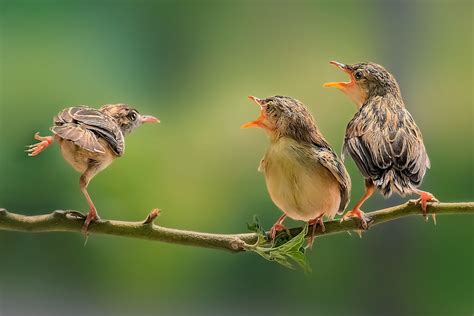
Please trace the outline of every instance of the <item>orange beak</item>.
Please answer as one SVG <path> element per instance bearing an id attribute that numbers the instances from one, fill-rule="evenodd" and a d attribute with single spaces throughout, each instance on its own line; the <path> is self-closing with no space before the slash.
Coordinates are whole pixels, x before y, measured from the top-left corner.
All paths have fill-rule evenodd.
<path id="1" fill-rule="evenodd" d="M 266 119 L 264 110 L 263 109 L 263 105 L 262 100 L 258 98 L 253 96 L 250 96 L 247 98 L 255 102 L 255 103 L 261 107 L 260 115 L 257 119 L 246 123 L 240 126 L 242 128 L 259 127 L 264 129 L 269 128 L 265 125 L 264 120 Z"/>
<path id="2" fill-rule="evenodd" d="M 160 120 L 157 118 L 153 116 L 146 115 L 142 115 L 141 118 L 141 122 L 144 123 L 160 123 Z"/>
<path id="3" fill-rule="evenodd" d="M 347 82 L 332 82 L 326 83 L 322 86 L 327 87 L 335 87 L 341 90 L 346 90 L 355 84 L 355 81 L 352 75 L 352 71 L 348 68 L 346 64 L 341 63 L 334 61 L 330 61 L 330 64 L 334 65 L 345 72 L 350 75 L 351 79 L 351 81 Z"/>
<path id="4" fill-rule="evenodd" d="M 359 108 L 363 105 L 367 98 L 367 92 L 365 89 L 361 89 L 359 85 L 356 83 L 356 79 L 354 78 L 353 71 L 350 66 L 334 61 L 329 62 L 335 66 L 347 73 L 350 77 L 350 82 L 334 82 L 326 83 L 322 86 L 327 87 L 336 87 L 344 93 L 349 96 L 349 97 Z"/>

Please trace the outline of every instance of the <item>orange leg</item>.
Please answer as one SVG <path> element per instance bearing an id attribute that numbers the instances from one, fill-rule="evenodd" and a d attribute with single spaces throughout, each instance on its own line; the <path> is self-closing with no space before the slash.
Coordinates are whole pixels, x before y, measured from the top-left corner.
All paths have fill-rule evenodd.
<path id="1" fill-rule="evenodd" d="M 361 199 L 359 201 L 354 207 L 351 211 L 349 211 L 341 218 L 341 222 L 351 217 L 356 217 L 360 219 L 361 220 L 361 224 L 363 229 L 367 229 L 368 227 L 368 221 L 370 221 L 370 218 L 362 211 L 360 209 L 364 202 L 372 196 L 375 190 L 374 183 L 370 180 L 366 179 L 365 184 L 365 192 Z"/>
<path id="2" fill-rule="evenodd" d="M 88 228 L 91 222 L 100 219 L 94 204 L 91 199 L 90 195 L 88 193 L 87 188 L 89 183 L 92 178 L 96 173 L 96 168 L 91 167 L 93 168 L 88 168 L 80 178 L 80 187 L 82 192 L 86 199 L 89 206 L 89 213 L 88 213 L 84 223 L 83 226 L 82 231 L 86 236 L 88 232 Z"/>
<path id="3" fill-rule="evenodd" d="M 416 194 L 420 195 L 420 198 L 417 200 L 421 205 L 423 215 L 427 220 L 427 206 L 428 202 L 439 202 L 434 196 L 434 195 L 428 192 L 418 190 L 417 189 Z M 434 213 L 432 215 L 434 223 L 436 224 L 436 217 Z"/>
<path id="4" fill-rule="evenodd" d="M 28 156 L 36 156 L 46 149 L 47 147 L 53 143 L 54 139 L 52 136 L 48 136 L 44 137 L 40 136 L 38 132 L 34 134 L 34 138 L 41 142 L 27 146 L 28 147 L 29 147 L 26 151 L 28 154 Z"/>
<path id="5" fill-rule="evenodd" d="M 89 206 L 89 211 L 86 218 L 82 229 L 83 233 L 87 235 L 88 231 L 88 228 L 91 222 L 100 219 L 99 217 L 96 209 L 85 187 L 82 191 L 88 202 Z"/>
<path id="6" fill-rule="evenodd" d="M 285 214 L 283 214 L 272 227 L 270 231 L 270 235 L 272 239 L 273 240 L 274 240 L 278 231 L 287 230 L 287 228 L 282 224 L 285 219 L 286 219 L 287 215 Z"/>
<path id="7" fill-rule="evenodd" d="M 308 241 L 308 247 L 311 249 L 315 239 L 315 235 L 316 229 L 318 225 L 321 227 L 321 232 L 325 233 L 325 226 L 323 220 L 324 213 L 318 217 L 308 222 L 309 225 L 312 225 L 312 233 Z"/>

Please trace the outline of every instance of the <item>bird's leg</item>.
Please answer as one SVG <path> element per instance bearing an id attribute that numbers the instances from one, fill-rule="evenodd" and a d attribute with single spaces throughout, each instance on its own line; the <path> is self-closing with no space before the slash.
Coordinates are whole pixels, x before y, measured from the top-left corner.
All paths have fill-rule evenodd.
<path id="1" fill-rule="evenodd" d="M 28 153 L 28 156 L 36 156 L 46 149 L 48 146 L 52 144 L 54 140 L 53 136 L 46 136 L 44 137 L 39 135 L 39 132 L 35 133 L 34 138 L 39 141 L 38 143 L 27 146 L 29 148 L 25 151 Z"/>
<path id="2" fill-rule="evenodd" d="M 316 218 L 308 222 L 309 225 L 312 225 L 312 231 L 311 235 L 308 240 L 308 247 L 311 249 L 315 239 L 315 235 L 316 229 L 318 225 L 321 227 L 321 230 L 324 234 L 325 230 L 325 227 L 323 219 L 324 213 Z"/>
<path id="3" fill-rule="evenodd" d="M 85 219 L 82 229 L 83 233 L 87 235 L 88 227 L 91 222 L 95 220 L 100 219 L 98 215 L 97 211 L 88 193 L 87 188 L 90 181 L 95 174 L 96 174 L 97 170 L 95 167 L 89 167 L 83 174 L 80 178 L 80 186 L 81 190 L 85 197 L 88 203 L 89 207 L 89 211 Z"/>
<path id="4" fill-rule="evenodd" d="M 434 195 L 430 193 L 425 191 L 418 190 L 417 189 L 416 194 L 420 195 L 420 198 L 416 201 L 421 204 L 422 211 L 423 215 L 423 216 L 427 221 L 427 206 L 428 202 L 440 202 L 434 196 Z M 436 216 L 433 212 L 432 217 L 434 222 L 436 225 Z"/>
<path id="5" fill-rule="evenodd" d="M 272 227 L 270 231 L 270 235 L 272 239 L 273 240 L 274 240 L 278 231 L 287 230 L 287 228 L 282 224 L 285 219 L 288 216 L 285 214 L 283 214 Z"/>
<path id="6" fill-rule="evenodd" d="M 365 192 L 361 199 L 358 202 L 351 211 L 349 211 L 341 218 L 341 222 L 345 220 L 350 217 L 356 217 L 360 219 L 361 220 L 361 224 L 363 229 L 367 229 L 368 227 L 368 223 L 370 219 L 360 208 L 365 201 L 373 195 L 375 189 L 374 185 L 372 181 L 368 179 L 366 179 L 365 184 Z"/>

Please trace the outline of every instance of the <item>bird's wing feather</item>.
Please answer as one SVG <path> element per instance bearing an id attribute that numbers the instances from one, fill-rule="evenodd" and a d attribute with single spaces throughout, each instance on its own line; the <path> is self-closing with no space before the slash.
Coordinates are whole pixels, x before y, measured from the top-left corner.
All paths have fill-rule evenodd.
<path id="1" fill-rule="evenodd" d="M 123 155 L 125 146 L 123 134 L 116 122 L 109 116 L 96 109 L 82 106 L 71 107 L 64 110 L 57 115 L 54 120 L 56 127 L 65 125 L 74 124 L 78 127 L 85 129 L 99 137 L 105 139 L 113 151 L 119 156 Z M 82 135 L 88 135 L 86 132 Z M 77 142 L 81 143 L 78 139 Z"/>
<path id="2" fill-rule="evenodd" d="M 60 126 L 53 126 L 51 129 L 52 132 L 57 135 L 64 139 L 72 141 L 75 145 L 79 146 L 84 149 L 94 153 L 105 153 L 105 149 L 99 142 L 96 135 L 91 131 L 86 128 L 82 125 L 73 123 L 67 123 Z"/>
<path id="3" fill-rule="evenodd" d="M 329 148 L 319 148 L 314 151 L 317 161 L 322 165 L 328 170 L 329 170 L 338 182 L 340 187 L 341 200 L 338 214 L 339 213 L 342 213 L 348 205 L 350 196 L 351 186 L 351 181 L 348 173 L 342 161 L 337 157 L 336 153 Z"/>
<path id="4" fill-rule="evenodd" d="M 420 131 L 409 112 L 403 106 L 395 109 L 383 105 L 384 100 L 380 98 L 374 98 L 371 104 L 364 105 L 348 125 L 342 151 L 349 153 L 364 176 L 375 181 L 382 179 L 386 172 L 393 170 L 406 176 L 413 184 L 418 185 L 421 181 L 429 165 L 429 161 Z"/>

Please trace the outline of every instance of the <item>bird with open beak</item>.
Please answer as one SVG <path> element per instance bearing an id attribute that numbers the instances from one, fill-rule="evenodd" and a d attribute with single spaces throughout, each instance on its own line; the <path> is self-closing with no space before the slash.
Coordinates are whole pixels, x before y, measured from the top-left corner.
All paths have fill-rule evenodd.
<path id="1" fill-rule="evenodd" d="M 80 178 L 80 187 L 89 205 L 89 211 L 82 228 L 85 234 L 91 221 L 99 219 L 96 209 L 87 191 L 88 184 L 95 175 L 110 165 L 113 160 L 124 155 L 125 145 L 125 136 L 144 123 L 151 123 L 160 122 L 156 117 L 141 114 L 135 109 L 125 104 L 108 104 L 98 109 L 82 106 L 69 107 L 60 112 L 54 119 L 54 126 L 50 128 L 55 136 L 40 136 L 37 132 L 34 137 L 39 142 L 30 146 L 27 151 L 29 156 L 37 156 L 56 140 L 59 144 L 63 157 L 74 169 L 82 174 Z"/>
<path id="2" fill-rule="evenodd" d="M 353 209 L 345 214 L 343 219 L 354 216 L 361 219 L 364 228 L 366 228 L 368 219 L 360 209 L 361 205 L 373 194 L 376 187 L 386 198 L 395 192 L 402 196 L 414 193 L 419 195 L 423 214 L 426 219 L 426 211 L 427 203 L 431 201 L 437 201 L 431 193 L 422 191 L 418 189 L 430 164 L 421 133 L 412 116 L 405 107 L 398 84 L 393 75 L 380 65 L 373 63 L 361 63 L 349 65 L 331 61 L 331 63 L 349 75 L 351 81 L 345 82 L 334 82 L 323 84 L 327 87 L 336 87 L 347 95 L 356 105 L 358 110 L 347 126 L 343 147 L 343 159 L 345 153 L 349 153 L 365 179 L 365 193 Z"/>
<path id="3" fill-rule="evenodd" d="M 268 191 L 272 200 L 283 213 L 271 229 L 271 238 L 275 238 L 277 232 L 284 229 L 283 222 L 287 216 L 293 219 L 308 222 L 313 228 L 309 244 L 313 243 L 315 230 L 318 224 L 324 232 L 323 215 L 332 219 L 338 213 L 342 213 L 349 202 L 351 183 L 349 176 L 343 164 L 319 131 L 312 116 L 304 104 L 290 97 L 282 96 L 275 96 L 263 99 L 250 96 L 249 99 L 253 100 L 260 108 L 260 116 L 255 120 L 242 125 L 242 128 L 257 127 L 264 129 L 269 138 L 270 144 L 265 155 L 260 163 L 259 170 L 264 173 Z"/>

